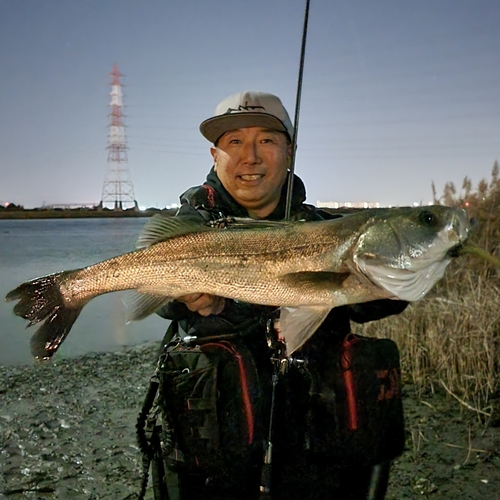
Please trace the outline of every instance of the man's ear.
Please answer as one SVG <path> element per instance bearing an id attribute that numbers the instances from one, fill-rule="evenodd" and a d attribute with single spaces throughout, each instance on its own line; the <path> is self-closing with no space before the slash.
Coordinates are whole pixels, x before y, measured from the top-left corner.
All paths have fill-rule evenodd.
<path id="1" fill-rule="evenodd" d="M 214 145 L 210 148 L 210 152 L 212 156 L 214 165 L 214 171 L 217 171 L 217 149 Z"/>

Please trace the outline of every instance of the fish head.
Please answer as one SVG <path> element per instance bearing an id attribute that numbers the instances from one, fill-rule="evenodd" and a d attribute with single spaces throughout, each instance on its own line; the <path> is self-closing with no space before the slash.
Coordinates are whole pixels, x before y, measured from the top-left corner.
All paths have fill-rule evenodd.
<path id="1" fill-rule="evenodd" d="M 458 249 L 468 238 L 471 224 L 466 212 L 461 209 L 436 205 L 427 207 L 409 208 L 396 208 L 383 210 L 369 219 L 362 230 L 354 248 L 353 259 L 358 269 L 375 284 L 389 292 L 394 297 L 402 300 L 415 301 L 423 297 L 443 275 L 452 258 L 458 255 Z"/>

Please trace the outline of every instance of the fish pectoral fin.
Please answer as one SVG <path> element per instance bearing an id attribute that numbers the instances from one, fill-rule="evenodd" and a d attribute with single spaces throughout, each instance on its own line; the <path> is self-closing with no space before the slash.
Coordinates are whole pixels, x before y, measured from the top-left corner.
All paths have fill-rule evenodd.
<path id="1" fill-rule="evenodd" d="M 323 271 L 315 272 L 311 271 L 292 273 L 283 276 L 281 280 L 288 285 L 310 287 L 317 289 L 337 290 L 341 289 L 344 282 L 351 274 L 347 272 L 343 273 L 339 273 Z"/>
<path id="2" fill-rule="evenodd" d="M 134 291 L 133 291 L 128 294 L 129 297 L 124 301 L 127 307 L 127 323 L 133 321 L 140 320 L 154 313 L 173 299 L 164 295 L 159 295 Z"/>
<path id="3" fill-rule="evenodd" d="M 287 355 L 291 355 L 296 350 L 300 348 L 314 333 L 325 319 L 331 309 L 330 307 L 318 306 L 301 306 L 296 308 L 288 307 L 284 307 L 280 308 L 280 316 L 279 325 L 280 335 L 285 341 L 287 348 Z"/>

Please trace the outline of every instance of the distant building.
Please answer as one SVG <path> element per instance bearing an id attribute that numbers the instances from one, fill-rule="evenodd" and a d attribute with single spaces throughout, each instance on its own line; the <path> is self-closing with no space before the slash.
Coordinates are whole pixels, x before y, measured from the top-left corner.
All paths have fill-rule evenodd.
<path id="1" fill-rule="evenodd" d="M 67 203 L 43 204 L 40 208 L 43 210 L 48 210 L 61 209 L 65 210 L 78 209 L 95 209 L 98 207 L 98 203 L 94 203 Z"/>
<path id="2" fill-rule="evenodd" d="M 316 206 L 320 208 L 331 208 L 336 209 L 345 207 L 346 208 L 380 208 L 381 206 L 379 202 L 369 202 L 365 201 L 357 202 L 344 202 L 322 201 L 317 201 Z"/>

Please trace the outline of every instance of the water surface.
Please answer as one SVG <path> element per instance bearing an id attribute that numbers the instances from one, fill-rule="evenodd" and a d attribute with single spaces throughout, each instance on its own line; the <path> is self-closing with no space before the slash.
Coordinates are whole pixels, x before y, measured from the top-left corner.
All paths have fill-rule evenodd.
<path id="1" fill-rule="evenodd" d="M 12 308 L 15 302 L 5 303 L 3 299 L 8 292 L 24 281 L 46 274 L 86 266 L 134 249 L 136 239 L 147 218 L 111 218 L 104 219 L 0 220 L 0 364 L 6 365 L 32 362 L 28 341 L 37 326 L 26 329 L 26 321 L 14 315 Z M 168 324 L 166 320 L 154 315 L 141 321 L 125 324 L 126 310 L 122 300 L 124 296 L 122 291 L 98 297 L 85 306 L 67 338 L 55 356 L 73 357 L 89 352 L 114 350 L 126 345 L 132 345 L 155 339 L 161 339 Z"/>

